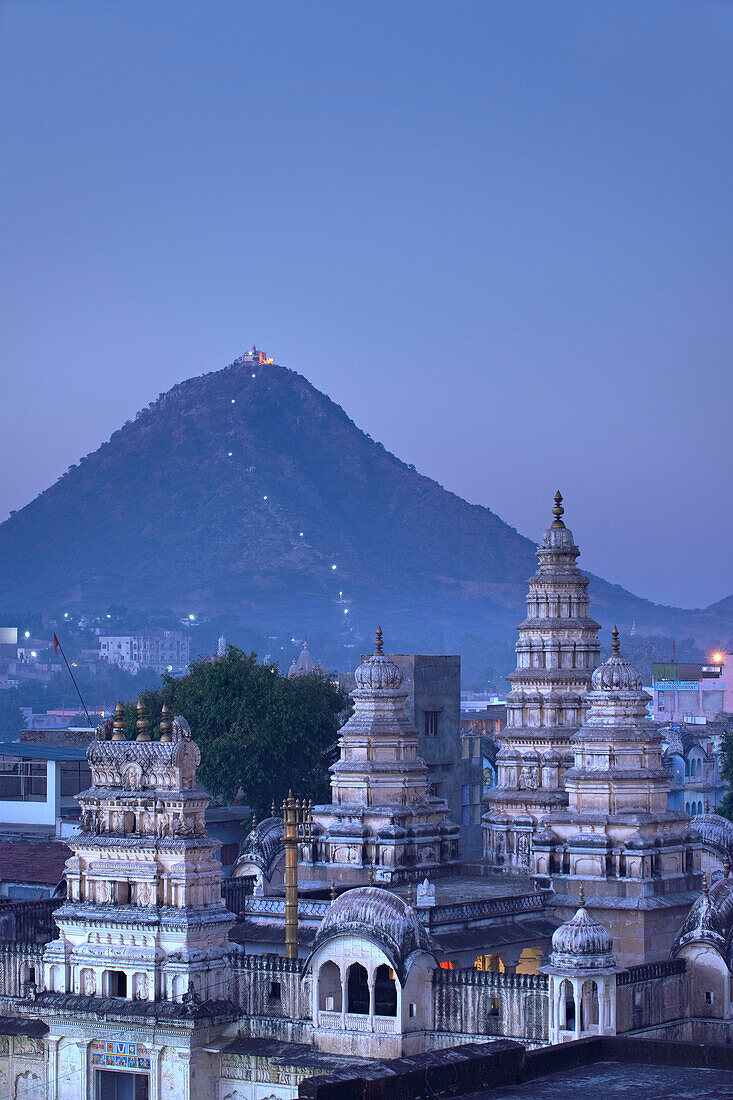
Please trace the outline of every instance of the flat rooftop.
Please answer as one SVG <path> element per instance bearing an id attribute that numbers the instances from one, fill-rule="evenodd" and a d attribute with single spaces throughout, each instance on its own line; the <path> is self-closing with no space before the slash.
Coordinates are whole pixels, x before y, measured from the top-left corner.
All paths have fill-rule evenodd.
<path id="1" fill-rule="evenodd" d="M 570 1068 L 543 1078 L 527 1081 L 521 1084 L 463 1094 L 455 1100 L 585 1100 L 589 1097 L 600 1096 L 605 1100 L 711 1100 L 733 1100 L 733 1070 L 667 1065 L 651 1065 L 640 1063 L 621 1063 L 609 1061 L 585 1066 Z"/>

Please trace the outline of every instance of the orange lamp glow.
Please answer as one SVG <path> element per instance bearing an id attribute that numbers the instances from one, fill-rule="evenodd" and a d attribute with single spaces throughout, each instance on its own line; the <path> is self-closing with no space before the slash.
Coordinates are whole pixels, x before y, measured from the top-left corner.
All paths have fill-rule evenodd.
<path id="1" fill-rule="evenodd" d="M 718 664 L 722 664 L 725 655 L 721 652 L 716 652 L 712 654 L 712 659 L 713 663 Z"/>

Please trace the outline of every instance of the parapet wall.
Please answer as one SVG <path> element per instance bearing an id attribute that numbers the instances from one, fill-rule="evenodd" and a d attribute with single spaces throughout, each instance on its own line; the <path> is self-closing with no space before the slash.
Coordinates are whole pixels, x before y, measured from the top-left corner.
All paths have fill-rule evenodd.
<path id="1" fill-rule="evenodd" d="M 434 1031 L 459 1035 L 516 1037 L 532 1043 L 546 1041 L 549 1036 L 549 981 L 547 975 L 524 975 L 481 972 L 472 968 L 459 971 L 435 970 L 433 980 L 434 1002 Z"/>
<path id="2" fill-rule="evenodd" d="M 688 982 L 685 959 L 677 959 L 664 962 L 635 966 L 617 975 L 617 1032 L 622 1033 L 639 1030 L 663 1024 L 668 1021 L 678 1021 L 687 1017 L 689 1011 Z"/>

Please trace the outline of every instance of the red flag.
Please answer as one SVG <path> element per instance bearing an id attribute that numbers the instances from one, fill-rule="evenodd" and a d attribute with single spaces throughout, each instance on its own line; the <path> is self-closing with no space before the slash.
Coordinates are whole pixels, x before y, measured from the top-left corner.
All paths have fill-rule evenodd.
<path id="1" fill-rule="evenodd" d="M 53 638 L 53 645 L 54 653 L 57 653 L 60 647 L 60 643 L 55 632 L 54 631 Z"/>

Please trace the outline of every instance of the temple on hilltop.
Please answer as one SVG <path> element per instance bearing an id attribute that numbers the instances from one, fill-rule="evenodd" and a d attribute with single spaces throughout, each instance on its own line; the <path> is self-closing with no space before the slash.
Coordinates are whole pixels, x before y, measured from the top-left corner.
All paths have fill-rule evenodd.
<path id="1" fill-rule="evenodd" d="M 533 840 L 545 816 L 567 806 L 568 798 L 563 778 L 573 762 L 572 741 L 584 718 L 591 675 L 600 661 L 599 626 L 589 615 L 588 580 L 576 566 L 579 550 L 563 520 L 562 495 L 556 492 L 553 519 L 536 550 L 540 568 L 528 581 L 527 616 L 518 628 L 517 669 L 508 677 L 513 687 L 507 699 L 507 725 L 502 737 L 503 747 L 497 756 L 498 782 L 489 797 L 490 812 L 485 833 L 485 855 L 491 866 L 527 873 L 534 871 Z"/>

